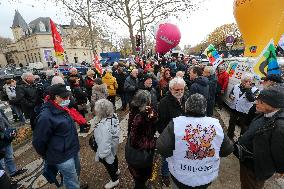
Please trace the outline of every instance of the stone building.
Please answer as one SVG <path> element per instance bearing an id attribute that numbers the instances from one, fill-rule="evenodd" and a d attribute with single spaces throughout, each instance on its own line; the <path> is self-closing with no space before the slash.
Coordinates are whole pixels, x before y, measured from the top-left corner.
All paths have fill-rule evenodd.
<path id="1" fill-rule="evenodd" d="M 11 27 L 13 34 L 14 38 L 14 42 L 8 46 L 8 51 L 12 56 L 14 63 L 19 64 L 28 65 L 28 63 L 42 62 L 46 67 L 49 62 L 55 61 L 58 63 L 62 63 L 62 60 L 56 58 L 54 52 L 52 39 L 50 25 L 49 20 L 50 22 L 50 17 L 40 17 L 32 21 L 28 25 L 19 12 L 16 9 L 15 13 L 12 27 Z M 72 19 L 70 25 L 56 25 L 61 35 L 65 52 L 65 61 L 68 63 L 81 63 L 83 60 L 89 63 L 92 62 L 92 53 L 90 45 L 86 42 L 90 40 L 88 39 L 88 35 L 83 39 L 80 32 L 86 31 L 88 28 L 81 26 L 77 26 Z M 97 49 L 98 54 L 100 49 L 100 39 L 95 39 L 95 43 L 98 50 Z M 103 50 L 107 51 L 109 50 L 107 47 Z"/>

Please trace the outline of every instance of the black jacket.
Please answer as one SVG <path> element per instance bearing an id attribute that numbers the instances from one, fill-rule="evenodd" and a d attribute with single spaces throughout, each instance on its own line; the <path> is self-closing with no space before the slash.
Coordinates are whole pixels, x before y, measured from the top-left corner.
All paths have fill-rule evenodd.
<path id="1" fill-rule="evenodd" d="M 128 96 L 128 101 L 131 102 L 133 97 L 138 89 L 138 78 L 134 78 L 132 75 L 129 75 L 126 79 L 124 83 L 124 89 Z"/>
<path id="2" fill-rule="evenodd" d="M 245 134 L 239 138 L 239 142 L 241 145 L 246 147 L 249 151 L 253 153 L 253 157 L 245 159 L 242 163 L 253 171 L 258 179 L 265 180 L 271 177 L 275 172 L 280 173 L 284 173 L 284 110 L 282 109 L 270 118 L 267 118 L 262 115 L 257 116 L 252 122 L 249 127 Z"/>
<path id="3" fill-rule="evenodd" d="M 30 115 L 30 111 L 34 111 L 34 107 L 35 107 L 38 100 L 38 98 L 37 89 L 35 85 L 30 85 L 25 82 L 21 80 L 16 86 L 16 98 L 12 100 L 11 100 L 13 104 L 20 104 L 23 112 L 27 115 Z"/>
<path id="4" fill-rule="evenodd" d="M 158 127 L 157 129 L 159 133 L 162 133 L 163 131 L 172 119 L 179 116 L 184 114 L 185 110 L 185 104 L 186 98 L 184 97 L 182 98 L 181 105 L 174 96 L 170 93 L 169 93 L 163 98 L 162 98 L 159 104 L 158 109 L 159 120 L 158 121 Z"/>
<path id="5" fill-rule="evenodd" d="M 120 72 L 122 73 L 117 73 L 113 76 L 116 78 L 118 86 L 118 88 L 116 92 L 119 94 L 123 93 L 124 91 L 124 85 L 127 75 L 127 73 L 125 72 Z"/>
<path id="6" fill-rule="evenodd" d="M 217 80 L 215 76 L 216 75 L 210 75 L 212 76 L 208 77 L 209 83 L 209 93 L 207 101 L 207 116 L 213 116 L 213 111 L 215 103 L 215 99 L 217 84 Z"/>
<path id="7" fill-rule="evenodd" d="M 196 78 L 191 85 L 189 89 L 189 96 L 194 94 L 197 93 L 202 95 L 206 98 L 204 99 L 208 99 L 209 93 L 209 88 L 208 79 L 205 77 L 201 76 L 201 77 Z"/>

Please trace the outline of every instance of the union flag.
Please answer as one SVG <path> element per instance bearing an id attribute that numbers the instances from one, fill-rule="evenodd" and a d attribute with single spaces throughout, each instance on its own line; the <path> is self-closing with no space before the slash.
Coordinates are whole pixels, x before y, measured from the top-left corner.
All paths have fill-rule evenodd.
<path id="1" fill-rule="evenodd" d="M 63 46 L 62 39 L 56 27 L 56 26 L 52 20 L 50 18 L 50 22 L 52 37 L 54 46 L 55 54 L 55 55 L 63 60 L 64 58 L 64 50 Z"/>
<path id="2" fill-rule="evenodd" d="M 98 72 L 98 74 L 99 72 L 101 76 L 103 72 L 101 63 L 100 63 L 98 55 L 95 55 L 95 57 L 93 61 L 95 65 L 95 68 Z"/>

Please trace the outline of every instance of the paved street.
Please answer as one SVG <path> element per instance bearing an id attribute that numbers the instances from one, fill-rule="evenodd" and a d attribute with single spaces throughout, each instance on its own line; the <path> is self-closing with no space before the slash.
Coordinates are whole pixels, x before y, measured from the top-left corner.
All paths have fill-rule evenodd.
<path id="1" fill-rule="evenodd" d="M 33 149 L 30 142 L 16 150 L 15 154 L 16 162 L 19 167 L 23 166 L 29 170 L 25 175 L 14 178 L 25 187 L 30 189 L 43 188 L 56 188 L 46 183 L 45 179 L 40 175 L 43 168 L 43 162 Z M 88 144 L 88 140 L 91 134 L 91 131 L 87 134 L 80 135 L 80 143 L 81 147 L 80 154 L 82 170 L 81 171 L 81 182 L 87 182 L 91 189 L 102 189 L 104 185 L 110 179 L 101 163 L 95 162 L 94 154 Z M 220 172 L 218 179 L 208 188 L 211 189 L 218 189 L 222 188 L 227 189 L 236 189 L 240 188 L 239 175 L 239 167 L 238 160 L 232 155 L 226 158 L 222 158 Z M 119 165 L 121 172 L 120 183 L 118 188 L 124 189 L 133 188 L 133 184 L 131 176 L 129 173 L 124 157 L 124 152 L 125 138 L 127 130 L 127 126 L 128 112 L 124 112 L 120 111 L 121 103 L 119 99 L 116 104 L 118 110 L 117 112 L 121 121 L 120 127 L 122 132 L 121 132 L 118 156 L 119 160 Z M 276 175 L 266 183 L 265 189 L 284 189 L 284 180 L 278 175 Z M 224 108 L 223 110 L 215 113 L 215 117 L 220 117 L 226 128 L 228 124 L 229 114 Z M 156 171 L 157 175 L 153 182 L 153 188 L 157 188 L 162 189 L 161 182 L 159 175 L 159 162 Z"/>

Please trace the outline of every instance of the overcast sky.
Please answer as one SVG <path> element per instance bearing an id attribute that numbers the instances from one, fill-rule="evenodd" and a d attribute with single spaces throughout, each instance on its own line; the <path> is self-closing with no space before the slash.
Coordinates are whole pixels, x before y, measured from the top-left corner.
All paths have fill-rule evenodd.
<path id="1" fill-rule="evenodd" d="M 200 42 L 211 32 L 217 27 L 225 24 L 235 22 L 233 14 L 233 0 L 205 0 L 205 2 L 200 5 L 200 9 L 195 11 L 191 14 L 189 19 L 184 19 L 179 22 L 173 20 L 174 24 L 177 24 L 181 31 L 182 37 L 180 44 L 181 46 L 186 45 L 190 45 L 192 46 Z M 10 3 L 9 4 L 10 0 L 0 0 L 0 14 L 1 12 L 0 21 L 0 35 L 6 37 L 12 38 L 12 33 L 10 27 L 12 26 L 15 9 L 19 10 L 20 13 L 26 21 L 28 23 L 33 20 L 39 17 L 50 17 L 57 23 L 62 24 L 66 24 L 70 23 L 70 18 L 66 18 L 57 7 L 49 3 L 45 0 L 15 0 L 22 3 Z M 43 2 L 46 2 L 46 6 L 43 6 Z M 197 0 L 193 0 L 194 2 Z"/>

